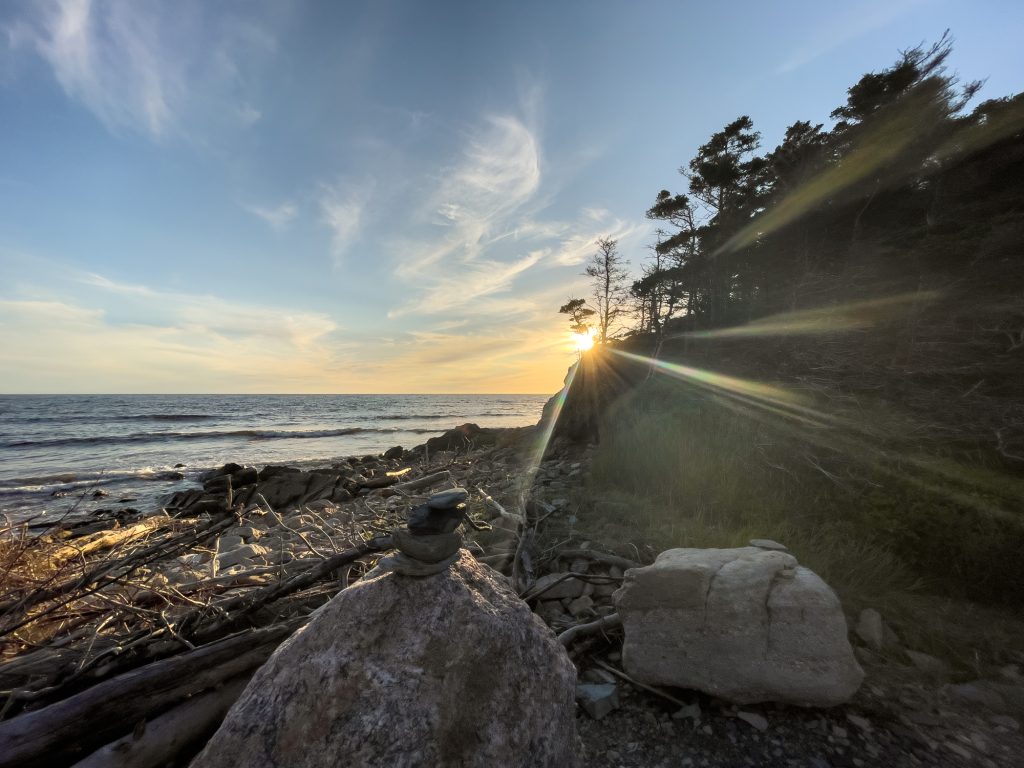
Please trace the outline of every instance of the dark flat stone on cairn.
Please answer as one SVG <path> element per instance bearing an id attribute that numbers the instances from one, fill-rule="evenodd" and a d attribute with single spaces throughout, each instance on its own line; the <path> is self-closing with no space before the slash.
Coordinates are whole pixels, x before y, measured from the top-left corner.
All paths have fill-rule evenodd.
<path id="1" fill-rule="evenodd" d="M 466 502 L 469 497 L 469 492 L 460 487 L 439 492 L 430 496 L 427 500 L 426 504 L 432 509 L 441 510 L 453 509 Z"/>
<path id="2" fill-rule="evenodd" d="M 409 531 L 415 535 L 433 535 L 453 532 L 465 518 L 467 508 L 465 502 L 469 497 L 468 491 L 461 488 L 454 488 L 430 496 L 425 503 L 417 506 L 410 511 L 407 525 Z"/>

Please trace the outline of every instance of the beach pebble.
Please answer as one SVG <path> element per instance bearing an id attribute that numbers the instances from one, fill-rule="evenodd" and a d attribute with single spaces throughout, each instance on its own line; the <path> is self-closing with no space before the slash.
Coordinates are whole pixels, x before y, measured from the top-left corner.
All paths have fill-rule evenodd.
<path id="1" fill-rule="evenodd" d="M 598 684 L 594 683 L 585 683 L 576 685 L 576 699 L 582 709 L 591 717 L 596 720 L 600 720 L 619 706 L 619 700 L 617 686 L 613 683 Z"/>
<path id="2" fill-rule="evenodd" d="M 541 577 L 535 584 L 532 590 L 533 594 L 540 594 L 544 600 L 548 600 L 579 597 L 585 593 L 588 585 L 574 577 L 563 578 L 560 574 L 551 573 Z"/>
<path id="3" fill-rule="evenodd" d="M 241 526 L 234 529 L 234 535 L 238 536 L 245 540 L 258 539 L 262 534 L 263 532 L 252 526 Z"/>
<path id="4" fill-rule="evenodd" d="M 594 608 L 594 600 L 586 594 L 572 600 L 567 607 L 572 616 L 579 618 L 589 613 Z"/>
<path id="5" fill-rule="evenodd" d="M 768 722 L 766 718 L 760 714 L 744 711 L 738 711 L 736 714 L 737 717 L 750 725 L 759 731 L 765 731 L 768 727 Z"/>
<path id="6" fill-rule="evenodd" d="M 228 552 L 225 552 L 217 556 L 217 563 L 218 569 L 226 569 L 252 559 L 266 555 L 269 552 L 265 548 L 255 544 L 248 544 Z"/>

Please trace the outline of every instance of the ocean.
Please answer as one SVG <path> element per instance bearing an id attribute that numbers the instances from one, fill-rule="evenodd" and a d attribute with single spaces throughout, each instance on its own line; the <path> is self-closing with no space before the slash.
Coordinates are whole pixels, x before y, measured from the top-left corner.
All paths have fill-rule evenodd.
<path id="1" fill-rule="evenodd" d="M 344 456 L 377 453 L 396 445 L 410 448 L 461 423 L 472 422 L 488 427 L 516 427 L 538 422 L 546 395 L 0 395 L 0 513 L 15 521 L 44 522 L 67 514 L 86 515 L 100 508 L 156 508 L 161 499 L 174 491 L 193 486 L 202 473 L 230 461 L 249 465 L 318 463 Z"/>

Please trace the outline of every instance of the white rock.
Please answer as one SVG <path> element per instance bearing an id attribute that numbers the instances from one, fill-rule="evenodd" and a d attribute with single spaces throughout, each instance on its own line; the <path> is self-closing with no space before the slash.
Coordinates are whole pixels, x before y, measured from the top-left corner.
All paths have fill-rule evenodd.
<path id="1" fill-rule="evenodd" d="M 217 565 L 218 569 L 227 569 L 258 557 L 262 557 L 268 554 L 268 550 L 256 544 L 247 544 L 229 551 L 223 552 L 217 556 Z"/>
<path id="2" fill-rule="evenodd" d="M 299 514 L 284 518 L 283 519 L 283 525 L 290 529 L 301 529 L 314 524 L 314 518 L 310 515 Z"/>
<path id="3" fill-rule="evenodd" d="M 191 568 L 196 568 L 210 561 L 211 557 L 212 557 L 210 553 L 202 552 L 196 552 L 179 557 L 178 560 L 183 564 Z"/>
<path id="4" fill-rule="evenodd" d="M 576 698 L 581 707 L 591 717 L 596 720 L 601 719 L 619 706 L 617 687 L 616 683 L 584 683 L 576 686 Z"/>
<path id="5" fill-rule="evenodd" d="M 768 720 L 763 716 L 756 713 L 744 711 L 738 711 L 736 714 L 737 717 L 750 725 L 759 731 L 765 731 L 768 727 Z"/>
<path id="6" fill-rule="evenodd" d="M 306 504 L 305 507 L 321 515 L 328 515 L 333 514 L 336 509 L 336 503 L 328 499 L 320 499 Z"/>
<path id="7" fill-rule="evenodd" d="M 240 526 L 240 527 L 233 529 L 234 534 L 241 537 L 247 541 L 254 539 L 258 539 L 262 535 L 262 531 L 252 526 Z"/>
<path id="8" fill-rule="evenodd" d="M 700 720 L 702 713 L 701 707 L 697 701 L 684 706 L 672 714 L 672 718 L 678 720 L 690 718 L 696 721 Z"/>
<path id="9" fill-rule="evenodd" d="M 905 652 L 911 663 L 921 671 L 929 675 L 937 677 L 943 677 L 947 675 L 949 670 L 946 664 L 941 659 L 926 653 L 907 649 Z"/>
<path id="10" fill-rule="evenodd" d="M 574 577 L 565 577 L 564 574 L 553 573 L 545 575 L 538 579 L 531 591 L 535 594 L 540 594 L 542 599 L 547 600 L 578 597 L 586 593 L 588 584 Z"/>
<path id="11" fill-rule="evenodd" d="M 652 566 L 627 570 L 622 588 L 613 595 L 624 626 L 623 664 L 626 672 L 643 683 L 697 689 L 741 704 L 774 701 L 807 706 L 830 706 L 846 702 L 856 691 L 864 677 L 848 641 L 845 619 L 837 595 L 813 572 L 800 566 L 790 553 L 753 548 L 730 549 L 677 549 L 663 552 Z"/>
<path id="12" fill-rule="evenodd" d="M 242 536 L 238 535 L 224 535 L 219 538 L 218 547 L 219 551 L 226 552 L 237 548 L 241 546 L 245 543 Z"/>
<path id="13" fill-rule="evenodd" d="M 885 645 L 885 632 L 884 623 L 880 614 L 877 610 L 868 608 L 861 611 L 855 630 L 858 637 L 870 648 L 875 651 L 881 651 Z"/>
<path id="14" fill-rule="evenodd" d="M 594 600 L 590 596 L 584 595 L 571 600 L 567 608 L 569 612 L 573 617 L 578 618 L 587 614 L 594 608 Z"/>
<path id="15" fill-rule="evenodd" d="M 575 668 L 554 635 L 508 587 L 506 579 L 465 553 L 448 571 L 421 579 L 390 573 L 354 584 L 317 611 L 310 624 L 287 640 L 257 673 L 193 765 L 204 768 L 323 767 L 339 765 L 382 768 L 527 766 L 576 767 Z"/>

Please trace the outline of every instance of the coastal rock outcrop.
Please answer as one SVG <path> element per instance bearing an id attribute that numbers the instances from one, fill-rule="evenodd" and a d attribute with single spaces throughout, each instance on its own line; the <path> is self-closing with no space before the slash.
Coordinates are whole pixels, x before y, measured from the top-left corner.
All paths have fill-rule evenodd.
<path id="1" fill-rule="evenodd" d="M 732 549 L 675 549 L 662 552 L 652 565 L 626 571 L 623 586 L 613 595 L 626 632 L 622 659 L 626 672 L 644 683 L 697 689 L 741 704 L 771 701 L 807 706 L 832 706 L 845 702 L 856 692 L 863 678 L 847 637 L 847 627 L 839 600 L 826 583 L 787 552 L 749 547 Z"/>
<path id="2" fill-rule="evenodd" d="M 482 428 L 472 423 L 466 423 L 445 432 L 441 435 L 428 439 L 425 444 L 427 451 L 434 453 L 441 451 L 447 451 L 464 452 L 471 448 L 493 445 L 496 439 L 496 431 L 492 429 Z M 415 450 L 420 451 L 418 446 Z"/>
<path id="3" fill-rule="evenodd" d="M 318 611 L 312 622 L 283 644 L 255 676 L 193 766 L 209 768 L 356 766 L 573 766 L 577 764 L 574 696 L 575 668 L 551 632 L 510 589 L 503 577 L 465 553 L 446 571 L 421 579 L 389 573 L 354 584 Z"/>
<path id="4" fill-rule="evenodd" d="M 186 490 L 175 493 L 165 503 L 166 508 L 194 514 L 222 511 L 227 507 L 229 498 L 232 506 L 239 504 L 247 506 L 262 500 L 279 512 L 293 509 L 318 501 L 341 503 L 369 490 L 388 487 L 398 482 L 398 475 L 388 473 L 398 462 L 387 464 L 363 464 L 358 471 L 348 464 L 304 470 L 294 467 L 270 465 L 258 471 L 254 468 L 228 464 L 203 478 L 203 490 Z"/>

